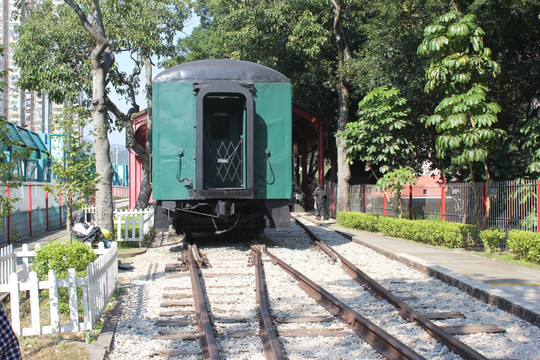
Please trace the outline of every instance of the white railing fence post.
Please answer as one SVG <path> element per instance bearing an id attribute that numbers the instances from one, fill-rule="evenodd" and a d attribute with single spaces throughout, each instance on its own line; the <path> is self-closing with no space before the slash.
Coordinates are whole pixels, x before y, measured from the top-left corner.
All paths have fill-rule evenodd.
<path id="1" fill-rule="evenodd" d="M 41 335 L 40 313 L 39 290 L 39 282 L 36 271 L 33 271 L 29 273 L 28 281 L 30 296 L 31 318 L 31 332 L 35 335 Z"/>
<path id="2" fill-rule="evenodd" d="M 58 284 L 57 279 L 56 270 L 52 269 L 48 272 L 49 288 L 50 313 L 51 321 L 51 332 L 56 333 L 60 332 L 59 306 Z"/>
<path id="3" fill-rule="evenodd" d="M 11 289 L 10 293 L 11 309 L 12 320 L 11 325 L 13 329 L 17 336 L 21 336 L 21 327 L 19 302 L 19 286 L 18 277 L 16 271 L 10 275 L 9 285 Z"/>

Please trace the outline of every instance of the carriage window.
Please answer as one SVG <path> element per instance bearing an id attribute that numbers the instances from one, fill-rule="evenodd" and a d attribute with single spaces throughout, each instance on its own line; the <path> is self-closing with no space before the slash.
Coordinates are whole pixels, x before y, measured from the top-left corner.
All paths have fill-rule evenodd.
<path id="1" fill-rule="evenodd" d="M 224 140 L 229 139 L 230 135 L 230 114 L 225 112 L 217 112 L 210 115 L 211 139 L 214 140 Z"/>

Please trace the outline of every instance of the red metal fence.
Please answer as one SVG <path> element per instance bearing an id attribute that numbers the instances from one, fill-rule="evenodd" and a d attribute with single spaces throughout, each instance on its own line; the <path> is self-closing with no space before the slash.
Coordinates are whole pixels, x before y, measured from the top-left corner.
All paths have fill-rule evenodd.
<path id="1" fill-rule="evenodd" d="M 475 206 L 473 187 L 470 183 L 445 183 L 434 185 L 415 185 L 403 190 L 401 194 L 403 213 L 403 218 L 418 219 L 440 219 L 446 221 L 470 224 L 475 224 L 475 214 L 481 218 L 486 212 L 487 198 L 488 194 L 485 183 L 475 184 L 480 202 Z M 514 181 L 492 182 L 490 187 L 491 205 L 487 226 L 503 230 L 518 229 L 538 232 L 540 228 L 540 217 L 537 210 L 539 206 L 540 181 Z M 398 198 L 392 193 L 385 197 L 383 192 L 374 190 L 375 185 L 350 185 L 350 193 L 351 211 L 355 211 L 397 217 L 399 213 L 397 209 Z M 331 210 L 336 207 L 334 196 L 330 205 Z"/>

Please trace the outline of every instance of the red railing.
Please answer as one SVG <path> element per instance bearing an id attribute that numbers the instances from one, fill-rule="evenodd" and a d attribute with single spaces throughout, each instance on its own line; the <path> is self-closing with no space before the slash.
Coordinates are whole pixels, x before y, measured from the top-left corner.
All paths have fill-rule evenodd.
<path id="1" fill-rule="evenodd" d="M 475 213 L 480 218 L 487 213 L 487 189 L 484 182 L 476 184 L 476 189 L 479 196 L 479 204 L 475 203 L 473 189 L 471 183 L 442 183 L 430 185 L 415 185 L 404 189 L 401 195 L 402 201 L 403 217 L 413 219 L 440 219 L 445 221 L 471 224 L 475 224 Z M 540 181 L 514 181 L 492 182 L 490 188 L 491 208 L 486 227 L 494 227 L 502 230 L 517 229 L 539 232 L 540 226 L 540 215 L 538 211 L 540 207 Z M 373 185 L 350 185 L 351 211 L 355 211 L 390 216 L 398 216 L 397 209 L 397 197 L 390 193 L 386 199 L 382 191 L 376 191 Z"/>

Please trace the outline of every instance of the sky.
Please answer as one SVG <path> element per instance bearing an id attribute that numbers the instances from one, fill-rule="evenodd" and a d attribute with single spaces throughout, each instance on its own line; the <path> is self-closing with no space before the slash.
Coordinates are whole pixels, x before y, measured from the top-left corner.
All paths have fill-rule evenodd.
<path id="1" fill-rule="evenodd" d="M 134 66 L 134 64 L 127 53 L 124 53 L 114 56 L 119 69 L 130 74 Z M 113 150 L 115 145 L 121 145 L 125 146 L 125 131 L 120 132 L 114 131 L 109 135 L 109 139 L 111 146 L 111 150 Z M 195 27 L 199 25 L 199 21 L 198 16 L 194 15 L 186 21 L 184 32 L 180 34 L 181 37 L 189 35 L 193 29 Z M 111 98 L 121 110 L 127 112 L 129 107 L 121 97 L 114 92 L 111 94 Z M 146 109 L 145 93 L 141 91 L 136 98 L 141 110 Z M 153 79 L 164 69 L 154 66 L 152 70 Z M 144 81 L 146 74 L 145 70 L 143 68 L 140 78 Z"/>

